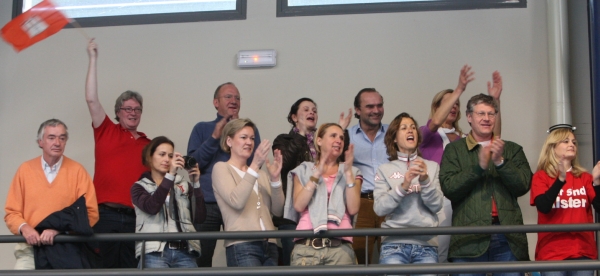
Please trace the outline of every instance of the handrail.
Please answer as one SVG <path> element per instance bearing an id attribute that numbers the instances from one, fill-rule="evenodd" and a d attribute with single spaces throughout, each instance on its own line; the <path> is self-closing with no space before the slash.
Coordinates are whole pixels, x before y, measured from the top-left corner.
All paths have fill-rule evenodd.
<path id="1" fill-rule="evenodd" d="M 441 227 L 407 228 L 378 228 L 356 229 L 340 229 L 327 231 L 319 234 L 315 234 L 309 230 L 304 230 L 300 231 L 294 230 L 255 231 L 215 232 L 175 233 L 122 233 L 96 234 L 89 236 L 63 235 L 57 235 L 54 239 L 55 242 L 75 242 L 104 241 L 179 240 L 212 239 L 250 239 L 277 238 L 294 237 L 298 238 L 315 237 L 371 236 L 427 235 L 484 234 L 528 233 L 541 232 L 568 232 L 591 231 L 600 231 L 600 223 L 591 223 L 587 224 L 562 224 L 540 225 L 536 224 L 524 225 L 463 226 Z M 25 242 L 25 237 L 14 235 L 0 235 L 0 243 L 10 243 Z"/>
<path id="2" fill-rule="evenodd" d="M 221 267 L 188 269 L 99 269 L 77 270 L 0 270 L 1 275 L 54 275 L 58 276 L 81 275 L 91 276 L 102 275 L 251 275 L 369 275 L 396 274 L 438 274 L 459 273 L 512 272 L 583 270 L 600 270 L 600 261 L 595 260 L 579 261 L 513 262 L 448 263 L 397 265 L 375 265 L 294 267 L 280 266 L 276 267 L 226 268 Z M 469 226 L 380 229 L 354 229 L 332 230 L 317 234 L 309 230 L 304 231 L 286 230 L 263 231 L 209 232 L 183 233 L 126 233 L 96 234 L 89 236 L 63 235 L 56 235 L 54 242 L 124 241 L 179 240 L 208 239 L 254 239 L 293 237 L 303 238 L 308 237 L 376 236 L 422 235 L 491 234 L 546 232 L 600 231 L 600 223 L 590 223 L 588 224 L 517 225 Z M 10 235 L 0 235 L 0 243 L 9 243 L 26 242 L 22 236 Z"/>

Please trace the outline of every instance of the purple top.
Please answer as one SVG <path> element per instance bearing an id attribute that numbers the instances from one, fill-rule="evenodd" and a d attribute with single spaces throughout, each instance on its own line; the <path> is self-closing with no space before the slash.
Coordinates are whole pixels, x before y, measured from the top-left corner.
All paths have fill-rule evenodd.
<path id="1" fill-rule="evenodd" d="M 420 127 L 420 132 L 422 136 L 422 142 L 419 148 L 424 159 L 430 160 L 435 162 L 441 165 L 441 161 L 444 149 L 443 146 L 443 140 L 438 132 L 431 132 L 428 126 L 432 119 L 429 119 L 426 125 Z M 462 137 L 458 136 L 456 140 L 460 139 Z"/>

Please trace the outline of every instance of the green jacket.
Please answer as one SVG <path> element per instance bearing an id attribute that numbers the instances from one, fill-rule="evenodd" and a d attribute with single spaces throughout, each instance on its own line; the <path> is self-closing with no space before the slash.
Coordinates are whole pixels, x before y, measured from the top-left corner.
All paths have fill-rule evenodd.
<path id="1" fill-rule="evenodd" d="M 478 163 L 478 152 L 481 147 L 469 133 L 467 137 L 446 145 L 442 159 L 439 177 L 443 193 L 452 203 L 453 212 L 452 221 L 452 226 L 483 226 L 492 225 L 492 195 L 496 202 L 499 220 L 501 225 L 523 225 L 523 220 L 521 210 L 516 199 L 527 193 L 531 187 L 532 172 L 521 146 L 509 141 L 505 141 L 503 155 L 504 163 L 497 168 L 491 161 L 488 170 L 483 170 Z M 448 258 L 477 258 L 487 251 L 491 238 L 491 234 L 469 234 L 467 235 L 453 235 L 451 239 Z M 518 260 L 529 260 L 527 239 L 525 233 L 506 234 L 511 250 Z"/>

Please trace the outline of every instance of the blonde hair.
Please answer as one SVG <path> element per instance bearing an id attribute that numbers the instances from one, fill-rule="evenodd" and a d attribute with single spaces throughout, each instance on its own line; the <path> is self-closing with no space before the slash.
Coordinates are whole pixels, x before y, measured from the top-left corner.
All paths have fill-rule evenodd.
<path id="1" fill-rule="evenodd" d="M 452 89 L 446 89 L 437 93 L 434 97 L 431 104 L 431 108 L 430 112 L 429 119 L 432 119 L 434 117 L 435 113 L 441 104 L 444 95 L 451 93 L 455 90 Z M 461 117 L 460 106 L 460 100 L 457 100 L 459 107 L 457 110 L 457 115 L 456 119 L 452 124 L 452 125 L 459 134 L 459 136 L 463 136 L 463 132 L 458 123 Z"/>
<path id="2" fill-rule="evenodd" d="M 565 128 L 561 128 L 553 131 L 548 135 L 546 140 L 541 150 L 538 162 L 537 171 L 544 170 L 550 177 L 555 178 L 558 176 L 558 167 L 557 167 L 559 160 L 556 155 L 554 150 L 557 144 L 563 141 L 568 138 L 569 134 L 574 134 L 571 129 Z M 574 159 L 571 162 L 572 167 L 571 172 L 575 177 L 579 177 L 582 173 L 587 171 L 579 163 L 578 159 L 578 155 L 576 154 Z"/>
<path id="3" fill-rule="evenodd" d="M 333 123 L 325 123 L 320 126 L 316 132 L 315 136 L 319 138 L 323 138 L 328 128 L 332 127 L 336 127 L 340 128 L 343 133 L 343 129 L 339 124 Z M 317 154 L 315 160 L 315 165 L 316 163 L 317 165 L 320 160 L 321 154 L 321 147 L 317 144 L 317 140 L 315 137 L 314 142 L 315 149 Z M 344 152 L 337 158 L 337 162 L 339 162 L 343 161 L 342 156 L 344 156 Z M 346 137 L 342 140 L 349 139 Z M 344 140 L 342 146 L 343 146 L 345 142 Z"/>
<path id="4" fill-rule="evenodd" d="M 239 131 L 245 127 L 250 127 L 255 129 L 255 124 L 251 120 L 246 118 L 247 119 L 235 119 L 228 122 L 224 127 L 221 134 L 220 142 L 220 146 L 223 151 L 230 154 L 230 148 L 227 144 L 227 138 L 234 138 L 235 134 Z"/>

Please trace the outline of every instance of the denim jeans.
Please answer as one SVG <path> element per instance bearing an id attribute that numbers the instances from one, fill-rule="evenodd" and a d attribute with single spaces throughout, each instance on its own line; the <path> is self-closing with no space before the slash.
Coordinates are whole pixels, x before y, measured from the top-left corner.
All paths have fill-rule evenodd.
<path id="1" fill-rule="evenodd" d="M 592 276 L 594 275 L 594 271 L 590 270 L 591 271 L 555 271 L 541 272 L 541 276 Z M 568 259 L 569 260 L 590 260 L 590 258 L 584 257 L 580 257 L 582 258 L 578 258 Z"/>
<path id="2" fill-rule="evenodd" d="M 170 249 L 167 245 L 162 252 L 154 252 L 145 254 L 145 268 L 197 268 L 196 260 L 196 256 L 188 252 L 187 253 L 187 249 L 182 250 L 178 249 Z M 141 260 L 137 267 L 141 269 Z"/>
<path id="3" fill-rule="evenodd" d="M 295 239 L 291 237 L 289 238 L 281 238 L 280 241 L 282 245 L 282 253 L 280 257 L 281 259 L 282 265 L 286 266 L 290 266 L 291 254 L 295 244 L 293 240 Z M 295 230 L 297 226 L 298 225 L 292 224 L 283 224 L 278 227 L 278 230 Z"/>
<path id="4" fill-rule="evenodd" d="M 278 266 L 278 252 L 277 245 L 266 241 L 251 241 L 249 242 L 244 242 L 231 245 L 226 248 L 227 267 L 239 267 L 262 266 Z"/>
<path id="5" fill-rule="evenodd" d="M 220 231 L 223 224 L 222 216 L 219 208 L 216 202 L 212 203 L 205 203 L 206 213 L 206 218 L 204 222 L 196 227 L 199 232 L 216 231 Z M 197 261 L 198 267 L 212 267 L 212 263 L 214 252 L 216 246 L 217 240 L 211 239 L 200 239 L 201 250 L 201 254 Z"/>
<path id="6" fill-rule="evenodd" d="M 135 256 L 135 241 L 108 241 L 106 242 L 99 242 L 100 255 L 102 264 L 98 264 L 103 268 L 135 268 L 137 263 Z M 109 209 L 99 208 L 99 220 L 93 227 L 94 233 L 135 233 L 135 229 L 136 217 L 134 213 L 130 215 L 122 213 Z"/>
<path id="7" fill-rule="evenodd" d="M 433 246 L 426 246 L 401 243 L 384 243 L 382 245 L 379 260 L 379 264 L 401 264 L 424 263 L 438 263 L 438 257 L 437 248 Z"/>
<path id="8" fill-rule="evenodd" d="M 400 264 L 423 263 L 437 263 L 438 261 L 437 248 L 432 246 L 427 246 L 399 243 L 382 243 L 379 261 L 380 264 Z"/>
<path id="9" fill-rule="evenodd" d="M 512 252 L 510 248 L 507 240 L 504 234 L 492 234 L 490 244 L 488 250 L 482 255 L 478 257 L 474 258 L 452 258 L 452 262 L 456 263 L 475 262 L 492 262 L 496 261 L 501 262 L 513 261 L 517 261 L 515 256 Z M 522 276 L 525 274 L 521 272 L 504 272 L 500 273 L 493 273 L 493 276 Z M 486 273 L 479 273 L 477 274 L 455 274 L 462 276 L 468 275 L 479 276 L 486 276 Z"/>

